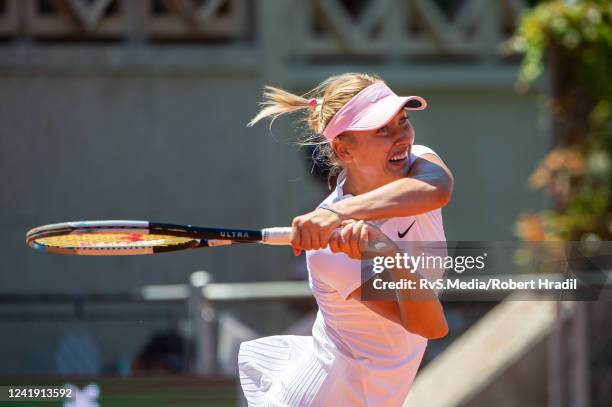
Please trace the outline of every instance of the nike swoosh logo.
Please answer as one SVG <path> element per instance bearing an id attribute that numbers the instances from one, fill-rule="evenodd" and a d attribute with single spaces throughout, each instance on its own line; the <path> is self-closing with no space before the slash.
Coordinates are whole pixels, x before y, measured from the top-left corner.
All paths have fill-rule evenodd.
<path id="1" fill-rule="evenodd" d="M 403 232 L 398 231 L 398 237 L 400 238 L 404 238 L 408 232 L 412 227 L 415 224 L 416 220 L 414 220 L 412 224 L 402 233 Z"/>

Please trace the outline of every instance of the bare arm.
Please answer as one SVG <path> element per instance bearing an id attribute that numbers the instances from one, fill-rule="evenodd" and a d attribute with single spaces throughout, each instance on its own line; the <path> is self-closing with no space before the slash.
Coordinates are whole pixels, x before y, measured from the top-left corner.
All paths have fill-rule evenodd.
<path id="1" fill-rule="evenodd" d="M 332 210 L 342 215 L 341 216 L 329 210 L 319 209 L 294 218 L 292 224 L 292 244 L 296 255 L 301 250 L 315 250 L 326 247 L 333 230 L 339 226 L 343 219 L 356 219 L 367 220 L 415 215 L 427 212 L 445 206 L 450 200 L 453 188 L 453 177 L 450 171 L 439 157 L 433 154 L 424 154 L 414 162 L 407 177 L 395 181 L 363 194 L 345 199 L 330 206 Z"/>
<path id="2" fill-rule="evenodd" d="M 441 304 L 438 300 L 415 300 L 404 298 L 396 301 L 380 300 L 376 301 L 372 300 L 361 300 L 361 286 L 348 296 L 349 298 L 360 301 L 369 309 L 387 319 L 400 325 L 406 330 L 411 333 L 417 334 L 428 339 L 438 339 L 444 337 L 448 334 L 448 327 Z M 398 297 L 405 296 L 400 293 Z"/>
<path id="3" fill-rule="evenodd" d="M 400 325 L 409 332 L 431 339 L 441 338 L 447 335 L 448 327 L 441 304 L 433 290 L 423 288 L 419 288 L 419 279 L 423 278 L 417 273 L 407 269 L 395 268 L 388 271 L 392 279 L 397 282 L 403 279 L 414 281 L 417 288 L 404 290 L 398 289 L 393 292 L 394 300 L 363 300 L 361 286 L 350 294 L 349 298 L 359 301 L 372 311 L 391 321 Z M 393 256 L 400 251 L 396 245 L 377 228 L 360 222 L 345 222 L 342 231 L 334 234 L 330 240 L 330 248 L 334 253 L 343 252 L 352 258 L 360 259 L 364 249 L 372 250 L 372 246 L 368 246 L 367 241 L 373 241 L 384 242 L 383 249 L 377 249 L 375 253 L 369 252 L 368 257 L 372 255 L 381 256 Z M 371 284 L 371 279 L 362 286 L 367 286 Z"/>
<path id="4" fill-rule="evenodd" d="M 388 271 L 393 281 L 398 282 L 402 280 L 414 281 L 416 288 L 408 289 L 398 289 L 394 291 L 395 300 L 363 300 L 361 286 L 352 292 L 348 297 L 362 302 L 366 307 L 387 319 L 400 325 L 409 332 L 414 333 L 429 339 L 437 339 L 446 336 L 448 332 L 448 327 L 442 306 L 433 290 L 419 287 L 419 280 L 423 277 L 417 272 L 412 273 L 409 269 L 395 268 Z M 362 286 L 372 286 L 371 279 Z M 394 256 L 397 250 L 383 255 Z"/>
<path id="5" fill-rule="evenodd" d="M 452 194 L 453 186 L 453 178 L 451 172 L 440 158 L 432 154 L 424 154 L 414 162 L 407 177 L 390 183 L 369 192 L 337 202 L 331 206 L 347 218 L 366 220 L 417 215 L 442 207 L 448 203 Z"/>

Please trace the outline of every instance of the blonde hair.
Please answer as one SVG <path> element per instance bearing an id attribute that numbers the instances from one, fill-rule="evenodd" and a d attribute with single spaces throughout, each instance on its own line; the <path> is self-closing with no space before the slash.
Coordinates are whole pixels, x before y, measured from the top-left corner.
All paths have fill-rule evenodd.
<path id="1" fill-rule="evenodd" d="M 307 115 L 298 121 L 306 123 L 309 130 L 297 143 L 302 146 L 316 146 L 312 157 L 316 161 L 330 167 L 328 181 L 342 170 L 342 163 L 336 155 L 330 143 L 322 134 L 327 124 L 336 113 L 354 96 L 365 88 L 375 83 L 384 81 L 376 75 L 359 73 L 347 73 L 331 77 L 321 83 L 311 90 L 300 96 L 291 93 L 281 89 L 266 85 L 263 96 L 262 107 L 258 114 L 247 125 L 252 126 L 262 119 L 271 117 L 270 127 L 275 119 L 282 115 L 300 111 L 304 111 Z M 316 105 L 310 106 L 310 98 L 316 99 Z M 342 134 L 336 138 L 342 141 Z"/>

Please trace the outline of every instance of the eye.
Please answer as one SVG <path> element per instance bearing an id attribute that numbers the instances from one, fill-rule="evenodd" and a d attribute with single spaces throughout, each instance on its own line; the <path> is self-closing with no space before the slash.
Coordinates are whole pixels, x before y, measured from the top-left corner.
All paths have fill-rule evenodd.
<path id="1" fill-rule="evenodd" d="M 377 130 L 375 134 L 378 135 L 383 136 L 387 135 L 388 131 L 388 127 L 386 126 Z"/>

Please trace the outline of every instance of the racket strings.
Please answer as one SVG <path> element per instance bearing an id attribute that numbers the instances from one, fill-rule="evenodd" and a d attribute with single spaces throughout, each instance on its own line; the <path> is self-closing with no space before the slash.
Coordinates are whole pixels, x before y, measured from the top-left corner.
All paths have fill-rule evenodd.
<path id="1" fill-rule="evenodd" d="M 162 247 L 187 244 L 193 242 L 193 238 L 172 236 L 157 234 L 116 233 L 115 233 L 78 233 L 72 234 L 47 237 L 35 239 L 36 243 L 48 246 L 62 248 L 96 249 L 107 248 L 120 248 L 135 249 L 153 247 Z"/>

